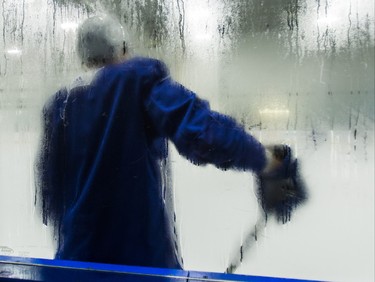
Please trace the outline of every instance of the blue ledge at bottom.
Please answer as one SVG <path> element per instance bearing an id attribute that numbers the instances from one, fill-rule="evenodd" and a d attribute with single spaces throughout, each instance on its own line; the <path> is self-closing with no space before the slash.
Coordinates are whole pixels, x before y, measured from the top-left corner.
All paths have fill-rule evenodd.
<path id="1" fill-rule="evenodd" d="M 18 257 L 0 256 L 0 281 L 6 281 L 13 282 L 18 281 L 63 282 L 77 281 L 82 282 L 121 282 L 166 282 L 229 281 L 276 282 L 297 281 L 308 281 L 295 279 L 254 276 L 191 271 L 145 267 L 116 265 L 97 263 L 82 262 Z"/>

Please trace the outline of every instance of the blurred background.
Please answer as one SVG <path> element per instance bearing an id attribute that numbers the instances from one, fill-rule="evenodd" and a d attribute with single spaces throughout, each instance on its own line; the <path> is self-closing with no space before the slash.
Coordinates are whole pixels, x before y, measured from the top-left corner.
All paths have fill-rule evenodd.
<path id="1" fill-rule="evenodd" d="M 310 191 L 310 201 L 294 215 L 291 222 L 281 225 L 271 219 L 261 237 L 247 253 L 237 273 L 271 276 L 340 281 L 374 281 L 374 18 L 374 0 L 95 0 L 1 0 L 0 5 L 0 255 L 53 258 L 54 241 L 48 227 L 43 226 L 34 206 L 34 163 L 40 132 L 40 113 L 46 99 L 83 72 L 75 51 L 76 29 L 81 22 L 91 15 L 110 14 L 125 26 L 127 40 L 132 54 L 159 58 L 165 61 L 175 79 L 209 101 L 213 109 L 233 116 L 264 144 L 287 143 L 293 148 L 302 165 L 302 171 Z M 192 270 L 223 272 L 228 265 L 230 254 L 238 248 L 259 217 L 260 211 L 254 192 L 254 179 L 250 173 L 221 171 L 211 166 L 197 167 L 182 159 L 171 145 L 175 205 L 185 269 Z"/>

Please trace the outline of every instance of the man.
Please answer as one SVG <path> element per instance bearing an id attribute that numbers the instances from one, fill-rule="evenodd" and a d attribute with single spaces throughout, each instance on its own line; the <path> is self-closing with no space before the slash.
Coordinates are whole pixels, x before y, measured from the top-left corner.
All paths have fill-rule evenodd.
<path id="1" fill-rule="evenodd" d="M 269 155 L 262 145 L 231 118 L 210 110 L 209 104 L 181 85 L 171 79 L 165 65 L 157 60 L 145 58 L 124 59 L 126 55 L 122 27 L 107 17 L 93 17 L 85 21 L 78 30 L 77 50 L 84 67 L 96 70 L 91 80 L 78 79 L 71 87 L 61 89 L 49 101 L 43 109 L 44 132 L 38 163 L 38 199 L 41 205 L 44 223 L 52 222 L 58 237 L 58 247 L 56 258 L 62 259 L 169 268 L 183 268 L 173 224 L 173 213 L 166 208 L 164 193 L 168 183 L 163 180 L 165 163 L 167 159 L 167 140 L 172 141 L 181 155 L 198 165 L 210 163 L 222 169 L 248 170 L 256 173 L 273 170 L 278 161 Z"/>

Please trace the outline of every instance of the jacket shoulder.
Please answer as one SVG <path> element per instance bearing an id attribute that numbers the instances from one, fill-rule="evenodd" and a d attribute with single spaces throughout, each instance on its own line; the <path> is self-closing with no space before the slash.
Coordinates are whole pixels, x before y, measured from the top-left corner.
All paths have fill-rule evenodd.
<path id="1" fill-rule="evenodd" d="M 118 66 L 118 71 L 120 72 L 125 71 L 129 71 L 137 73 L 139 75 L 151 78 L 157 79 L 161 79 L 165 77 L 169 76 L 169 72 L 168 68 L 165 63 L 157 59 L 144 57 L 136 57 L 125 61 Z"/>
<path id="2" fill-rule="evenodd" d="M 58 108 L 60 108 L 65 102 L 67 98 L 68 94 L 68 90 L 65 88 L 61 88 L 61 89 L 57 91 L 57 92 L 47 99 L 46 103 L 44 104 L 43 111 L 44 114 L 47 114 L 52 112 Z"/>

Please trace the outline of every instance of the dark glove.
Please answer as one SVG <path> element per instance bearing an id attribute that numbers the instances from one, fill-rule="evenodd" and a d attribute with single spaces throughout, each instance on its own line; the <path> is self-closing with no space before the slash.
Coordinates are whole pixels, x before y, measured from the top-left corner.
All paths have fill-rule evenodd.
<path id="1" fill-rule="evenodd" d="M 257 197 L 267 217 L 270 214 L 275 214 L 276 218 L 284 223 L 290 220 L 292 211 L 299 205 L 303 203 L 307 200 L 307 194 L 305 186 L 300 176 L 298 163 L 297 159 L 292 156 L 292 151 L 290 147 L 286 145 L 277 145 L 275 146 L 267 147 L 267 149 L 271 154 L 271 163 L 265 171 L 261 172 L 256 175 L 257 187 Z"/>

